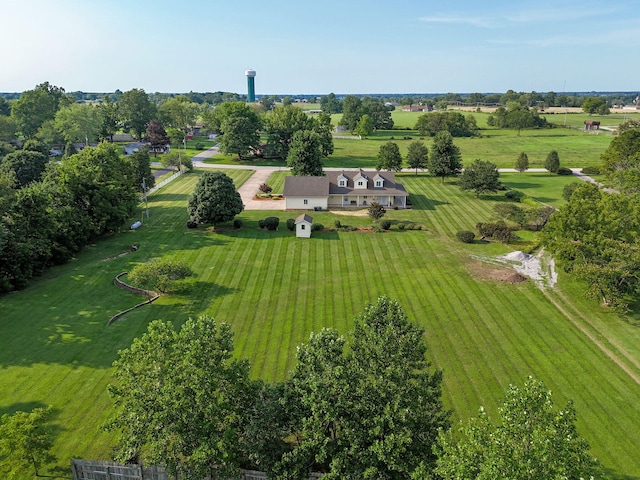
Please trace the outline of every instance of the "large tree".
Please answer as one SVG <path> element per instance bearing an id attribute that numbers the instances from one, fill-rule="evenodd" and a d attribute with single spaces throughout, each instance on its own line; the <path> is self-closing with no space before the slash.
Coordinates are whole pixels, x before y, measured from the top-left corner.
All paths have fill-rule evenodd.
<path id="1" fill-rule="evenodd" d="M 499 410 L 500 422 L 495 425 L 482 407 L 477 418 L 472 419 L 460 428 L 458 439 L 453 432 L 442 432 L 438 439 L 439 456 L 435 473 L 445 480 L 470 479 L 491 479 L 500 478 L 516 480 L 543 479 L 584 479 L 591 478 L 600 473 L 596 461 L 588 454 L 589 444 L 577 433 L 575 409 L 570 401 L 563 409 L 556 409 L 552 400 L 551 393 L 542 382 L 529 378 L 522 388 L 512 385 L 508 389 L 505 401 Z"/>
<path id="2" fill-rule="evenodd" d="M 142 138 L 143 133 L 146 131 L 147 125 L 151 119 L 155 117 L 156 111 L 156 107 L 150 100 L 146 92 L 142 89 L 135 88 L 122 94 L 118 100 L 118 110 L 121 117 L 122 123 L 125 130 L 130 131 L 138 138 Z"/>
<path id="3" fill-rule="evenodd" d="M 188 200 L 188 212 L 191 221 L 197 224 L 206 223 L 210 223 L 214 225 L 232 220 L 238 214 L 244 209 L 241 196 L 236 189 L 231 178 L 221 172 L 205 172 L 201 177 L 193 193 Z"/>
<path id="4" fill-rule="evenodd" d="M 582 104 L 582 108 L 584 112 L 590 115 L 596 114 L 601 115 L 608 115 L 610 112 L 607 102 L 604 98 L 594 97 L 589 97 L 584 100 Z"/>
<path id="5" fill-rule="evenodd" d="M 461 155 L 459 149 L 453 142 L 451 134 L 447 131 L 441 131 L 435 136 L 429 156 L 428 167 L 431 174 L 442 178 L 442 184 L 446 176 L 457 175 L 462 170 Z"/>
<path id="6" fill-rule="evenodd" d="M 108 426 L 120 432 L 116 458 L 121 461 L 139 458 L 147 462 L 164 465 L 173 476 L 179 473 L 190 479 L 200 479 L 206 476 L 227 478 L 237 473 L 241 460 L 241 439 L 247 419 L 246 412 L 252 408 L 255 386 L 249 379 L 249 365 L 247 361 L 236 360 L 233 355 L 234 348 L 231 328 L 204 315 L 196 320 L 190 319 L 177 332 L 171 322 L 155 321 L 150 324 L 146 333 L 128 348 L 119 352 L 119 358 L 114 364 L 116 382 L 108 388 L 116 407 L 116 413 Z"/>
<path id="7" fill-rule="evenodd" d="M 159 150 L 163 154 L 165 151 L 165 147 L 171 142 L 162 123 L 156 120 L 150 120 L 146 128 L 145 140 L 150 144 L 151 149 L 156 157 Z"/>
<path id="8" fill-rule="evenodd" d="M 252 106 L 242 102 L 226 102 L 218 106 L 213 110 L 205 112 L 204 117 L 206 125 L 214 131 L 222 135 L 220 141 L 220 149 L 222 153 L 238 155 L 239 158 L 245 158 L 259 146 L 260 142 L 260 131 L 262 122 L 256 111 Z"/>
<path id="9" fill-rule="evenodd" d="M 601 156 L 605 171 L 610 180 L 614 183 L 616 187 L 627 193 L 640 193 L 640 129 L 628 129 L 613 139 L 607 149 Z"/>
<path id="10" fill-rule="evenodd" d="M 287 158 L 287 166 L 291 169 L 291 173 L 296 176 L 320 176 L 324 175 L 322 164 L 322 151 L 320 137 L 315 131 L 309 130 L 302 130 L 294 133 Z"/>
<path id="11" fill-rule="evenodd" d="M 544 167 L 547 170 L 551 173 L 557 173 L 560 167 L 560 159 L 557 150 L 552 150 L 547 156 L 545 160 Z"/>
<path id="12" fill-rule="evenodd" d="M 32 475 L 40 477 L 42 473 L 41 469 L 55 461 L 55 457 L 51 452 L 53 445 L 53 437 L 47 424 L 51 416 L 51 407 L 47 408 L 36 408 L 30 412 L 18 411 L 11 415 L 5 413 L 0 419 L 0 459 L 0 472 L 4 473 L 3 478 L 21 478 Z"/>
<path id="13" fill-rule="evenodd" d="M 453 111 L 449 112 L 437 112 L 422 114 L 418 119 L 414 128 L 422 135 L 434 136 L 439 132 L 445 130 L 449 132 L 454 137 L 468 137 L 476 135 L 477 126 L 475 120 L 472 116 L 465 117 L 462 113 Z"/>
<path id="14" fill-rule="evenodd" d="M 326 96 L 322 96 L 320 99 L 320 106 L 323 112 L 330 114 L 338 113 L 342 113 L 342 104 L 340 100 L 335 97 L 337 96 L 333 93 L 331 93 Z"/>
<path id="15" fill-rule="evenodd" d="M 32 182 L 40 180 L 49 161 L 49 157 L 40 152 L 22 149 L 8 154 L 0 160 L 0 170 L 7 172 L 13 172 L 18 187 L 23 187 Z"/>
<path id="16" fill-rule="evenodd" d="M 23 92 L 18 100 L 13 103 L 11 114 L 15 121 L 18 130 L 25 138 L 33 138 L 41 126 L 48 120 L 53 120 L 60 107 L 71 103 L 71 100 L 65 97 L 65 89 L 51 85 L 46 81 L 33 89 Z"/>
<path id="17" fill-rule="evenodd" d="M 147 189 L 152 188 L 155 184 L 155 178 L 151 169 L 151 161 L 148 149 L 144 148 L 129 156 L 128 159 L 133 168 L 134 178 L 134 186 L 139 191 L 143 191 L 143 184 Z"/>
<path id="18" fill-rule="evenodd" d="M 515 168 L 518 172 L 522 173 L 528 169 L 529 167 L 529 162 L 527 154 L 525 152 L 521 152 L 516 160 L 515 167 Z"/>
<path id="19" fill-rule="evenodd" d="M 158 107 L 158 115 L 164 125 L 173 128 L 177 128 L 183 131 L 185 135 L 194 127 L 198 118 L 198 114 L 201 112 L 201 108 L 197 103 L 190 101 L 188 97 L 184 95 L 180 95 L 168 99 Z"/>
<path id="20" fill-rule="evenodd" d="M 353 95 L 347 95 L 342 102 L 342 107 L 343 115 L 340 120 L 339 125 L 343 127 L 348 131 L 353 132 L 357 126 L 359 120 L 364 113 L 362 107 L 362 102 L 360 98 Z"/>
<path id="21" fill-rule="evenodd" d="M 284 455 L 281 467 L 292 479 L 307 474 L 310 468 L 319 468 L 327 479 L 368 478 L 406 479 L 415 471 L 430 471 L 436 461 L 432 452 L 438 429 L 449 427 L 449 412 L 444 409 L 441 400 L 442 373 L 438 371 L 433 372 L 425 358 L 426 349 L 422 330 L 408 320 L 398 303 L 383 296 L 373 305 L 368 306 L 356 320 L 353 338 L 347 351 L 344 339 L 335 330 L 327 329 L 311 336 L 309 343 L 298 348 L 297 355 L 298 363 L 292 373 L 290 382 L 293 393 L 289 400 L 299 406 L 298 441 L 290 453 Z"/>
<path id="22" fill-rule="evenodd" d="M 477 198 L 482 194 L 489 192 L 496 193 L 502 185 L 499 179 L 499 172 L 496 165 L 488 161 L 476 159 L 471 165 L 465 168 L 458 182 L 461 189 L 465 191 L 471 190 L 475 192 Z"/>
<path id="23" fill-rule="evenodd" d="M 361 138 L 365 138 L 369 136 L 373 133 L 374 129 L 374 125 L 373 120 L 368 114 L 363 114 L 359 120 L 353 133 Z"/>
<path id="24" fill-rule="evenodd" d="M 380 146 L 377 157 L 376 170 L 384 170 L 397 172 L 402 169 L 402 157 L 397 143 L 390 141 Z"/>
<path id="25" fill-rule="evenodd" d="M 92 142 L 97 142 L 104 124 L 102 116 L 103 112 L 100 108 L 90 104 L 83 104 L 75 103 L 62 108 L 56 113 L 54 121 L 55 127 L 67 143 L 82 143 L 86 145 Z"/>
<path id="26" fill-rule="evenodd" d="M 297 106 L 293 105 L 287 106 L 278 106 L 267 113 L 264 119 L 264 129 L 267 134 L 269 143 L 275 153 L 281 158 L 286 159 L 295 133 L 302 130 L 314 130 L 314 120 Z"/>
<path id="27" fill-rule="evenodd" d="M 406 158 L 407 164 L 409 168 L 414 168 L 417 176 L 418 169 L 424 169 L 428 167 L 428 148 L 423 142 L 419 140 L 415 140 L 409 144 Z"/>

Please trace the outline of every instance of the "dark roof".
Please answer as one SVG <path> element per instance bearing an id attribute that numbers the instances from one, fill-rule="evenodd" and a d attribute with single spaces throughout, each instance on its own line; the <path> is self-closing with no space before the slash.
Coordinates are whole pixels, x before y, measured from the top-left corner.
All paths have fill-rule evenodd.
<path id="1" fill-rule="evenodd" d="M 298 196 L 314 197 L 332 195 L 347 195 L 351 194 L 374 195 L 385 194 L 399 196 L 408 196 L 407 192 L 402 183 L 396 182 L 394 173 L 392 172 L 355 170 L 357 171 L 332 171 L 326 172 L 326 176 L 322 177 L 302 176 L 289 176 L 285 178 L 284 192 L 284 196 Z M 354 178 L 357 178 L 360 173 L 367 182 L 366 188 L 354 188 Z M 347 177 L 347 185 L 341 188 L 338 183 L 338 178 L 342 176 Z M 375 187 L 374 179 L 378 176 L 383 178 L 383 187 Z"/>
<path id="2" fill-rule="evenodd" d="M 294 223 L 296 224 L 301 222 L 304 221 L 309 222 L 307 223 L 312 223 L 312 217 L 305 213 L 303 213 L 296 218 Z"/>
<path id="3" fill-rule="evenodd" d="M 285 197 L 288 196 L 299 196 L 318 197 L 328 195 L 329 189 L 329 179 L 325 176 L 289 176 L 285 177 L 284 192 Z"/>

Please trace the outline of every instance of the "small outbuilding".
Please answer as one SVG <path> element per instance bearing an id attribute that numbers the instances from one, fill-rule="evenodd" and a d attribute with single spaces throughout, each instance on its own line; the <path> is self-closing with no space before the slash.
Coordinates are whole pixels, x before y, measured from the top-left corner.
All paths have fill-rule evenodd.
<path id="1" fill-rule="evenodd" d="M 297 238 L 310 238 L 311 234 L 312 217 L 305 213 L 300 215 L 295 219 L 296 235 Z"/>

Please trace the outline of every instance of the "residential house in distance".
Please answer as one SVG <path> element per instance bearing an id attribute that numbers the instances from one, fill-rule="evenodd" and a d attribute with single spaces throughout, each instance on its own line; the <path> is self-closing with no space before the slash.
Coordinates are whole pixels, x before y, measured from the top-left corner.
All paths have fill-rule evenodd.
<path id="1" fill-rule="evenodd" d="M 354 171 L 329 171 L 323 177 L 305 176 L 289 176 L 285 178 L 284 193 L 287 210 L 324 210 L 337 207 L 346 207 L 361 208 L 369 206 L 374 201 L 388 208 L 406 208 L 408 194 L 403 185 L 395 180 L 395 174 L 391 172 L 365 171 L 361 169 Z"/>

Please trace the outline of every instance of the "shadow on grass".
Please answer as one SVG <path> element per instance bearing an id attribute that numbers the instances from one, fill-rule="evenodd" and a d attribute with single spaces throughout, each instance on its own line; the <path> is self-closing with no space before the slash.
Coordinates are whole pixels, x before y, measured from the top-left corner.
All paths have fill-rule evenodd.
<path id="1" fill-rule="evenodd" d="M 640 480 L 640 477 L 620 473 L 610 468 L 603 468 L 604 473 L 603 478 L 611 480 Z"/>
<path id="2" fill-rule="evenodd" d="M 0 408 L 0 417 L 5 414 L 12 415 L 18 411 L 25 412 L 29 412 L 36 408 L 45 408 L 48 406 L 44 403 L 40 402 L 18 402 Z"/>
<path id="3" fill-rule="evenodd" d="M 443 205 L 447 205 L 450 203 L 434 199 L 431 199 L 421 194 L 411 194 L 410 199 L 412 203 L 412 210 L 436 210 L 437 207 Z"/>

